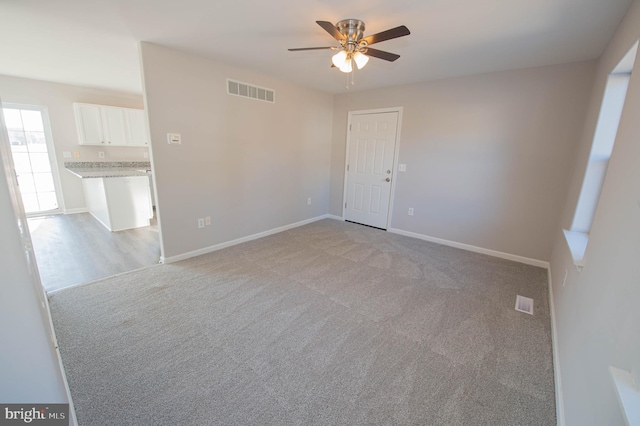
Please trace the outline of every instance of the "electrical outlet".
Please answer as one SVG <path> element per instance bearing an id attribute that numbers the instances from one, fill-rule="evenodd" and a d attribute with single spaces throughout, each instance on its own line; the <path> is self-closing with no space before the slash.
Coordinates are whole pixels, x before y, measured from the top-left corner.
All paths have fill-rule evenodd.
<path id="1" fill-rule="evenodd" d="M 103 151 L 99 151 L 98 154 L 99 158 L 105 158 L 105 153 Z"/>
<path id="2" fill-rule="evenodd" d="M 205 224 L 206 226 L 210 226 L 211 224 L 211 218 L 210 216 L 206 216 L 205 219 Z"/>
<path id="3" fill-rule="evenodd" d="M 568 274 L 568 270 L 565 270 L 564 275 L 562 282 L 562 287 L 564 287 L 567 279 Z"/>
<path id="4" fill-rule="evenodd" d="M 74 151 L 73 154 L 74 158 L 80 158 L 80 152 L 76 151 Z"/>
<path id="5" fill-rule="evenodd" d="M 143 154 L 143 158 L 149 158 L 149 154 L 148 152 L 144 152 Z"/>
<path id="6" fill-rule="evenodd" d="M 409 208 L 408 211 L 408 215 L 413 216 L 414 214 L 414 208 Z"/>
<path id="7" fill-rule="evenodd" d="M 204 218 L 198 218 L 197 225 L 198 223 L 198 228 L 204 228 L 205 224 L 205 222 Z"/>
<path id="8" fill-rule="evenodd" d="M 399 164 L 399 166 L 398 170 L 401 172 L 406 172 L 407 166 L 406 164 Z"/>
<path id="9" fill-rule="evenodd" d="M 307 203 L 309 205 L 311 205 L 312 201 L 312 199 L 310 198 L 308 198 Z"/>

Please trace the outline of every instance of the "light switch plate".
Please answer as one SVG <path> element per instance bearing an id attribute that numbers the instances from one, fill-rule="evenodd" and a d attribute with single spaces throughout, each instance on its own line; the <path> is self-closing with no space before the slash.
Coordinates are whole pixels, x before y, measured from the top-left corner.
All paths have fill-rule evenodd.
<path id="1" fill-rule="evenodd" d="M 72 153 L 69 151 L 64 151 L 63 154 L 63 158 L 72 158 Z"/>
<path id="2" fill-rule="evenodd" d="M 176 133 L 167 133 L 167 140 L 169 144 L 181 144 L 181 135 Z"/>

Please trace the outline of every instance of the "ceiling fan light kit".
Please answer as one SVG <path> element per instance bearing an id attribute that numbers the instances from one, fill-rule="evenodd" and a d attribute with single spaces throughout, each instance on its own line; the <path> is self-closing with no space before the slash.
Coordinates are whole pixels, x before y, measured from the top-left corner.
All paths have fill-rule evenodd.
<path id="1" fill-rule="evenodd" d="M 348 54 L 345 50 L 341 50 L 332 57 L 332 62 L 336 67 L 340 68 L 345 64 L 347 60 Z"/>
<path id="2" fill-rule="evenodd" d="M 368 62 L 369 61 L 369 57 L 364 54 L 360 52 L 356 52 L 353 56 L 353 60 L 354 60 L 356 64 L 358 69 L 362 69 Z"/>
<path id="3" fill-rule="evenodd" d="M 411 33 L 406 26 L 401 26 L 366 37 L 364 37 L 365 23 L 356 19 L 345 19 L 334 25 L 330 22 L 326 21 L 316 21 L 316 23 L 324 29 L 338 41 L 340 46 L 302 48 L 297 48 L 289 49 L 289 51 L 316 50 L 328 49 L 333 50 L 338 50 L 338 52 L 332 56 L 332 64 L 344 73 L 352 73 L 354 69 L 353 65 L 354 61 L 357 69 L 362 69 L 367 63 L 370 57 L 374 57 L 392 62 L 398 59 L 399 55 L 368 47 L 372 44 L 408 35 Z"/>

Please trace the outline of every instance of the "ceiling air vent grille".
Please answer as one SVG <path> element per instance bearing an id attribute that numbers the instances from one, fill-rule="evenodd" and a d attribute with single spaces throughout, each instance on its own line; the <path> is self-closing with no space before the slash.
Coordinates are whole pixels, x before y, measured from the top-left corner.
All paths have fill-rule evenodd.
<path id="1" fill-rule="evenodd" d="M 231 95 L 254 99 L 266 102 L 275 103 L 275 91 L 271 89 L 260 87 L 246 83 L 230 79 L 227 79 L 227 93 Z"/>
<path id="2" fill-rule="evenodd" d="M 515 309 L 516 311 L 523 312 L 528 314 L 533 315 L 533 306 L 534 302 L 533 299 L 517 295 Z"/>

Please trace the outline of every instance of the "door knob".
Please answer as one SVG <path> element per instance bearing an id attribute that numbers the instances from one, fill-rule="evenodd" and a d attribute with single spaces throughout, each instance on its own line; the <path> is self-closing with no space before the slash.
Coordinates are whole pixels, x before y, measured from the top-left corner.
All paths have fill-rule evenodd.
<path id="1" fill-rule="evenodd" d="M 391 170 L 387 170 L 386 172 L 387 174 L 391 174 Z"/>
<path id="2" fill-rule="evenodd" d="M 390 182 L 392 180 L 390 178 L 386 178 L 385 180 L 386 182 Z"/>

